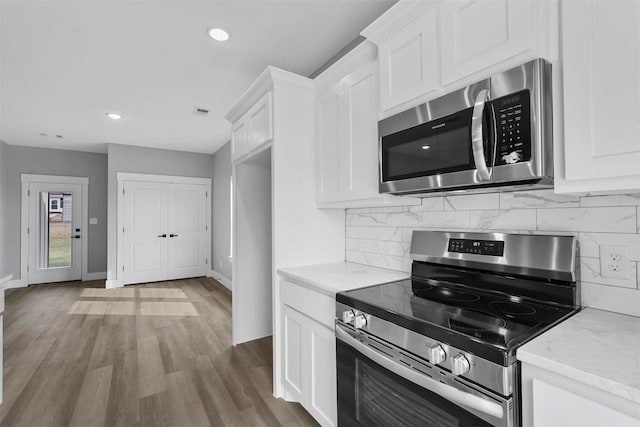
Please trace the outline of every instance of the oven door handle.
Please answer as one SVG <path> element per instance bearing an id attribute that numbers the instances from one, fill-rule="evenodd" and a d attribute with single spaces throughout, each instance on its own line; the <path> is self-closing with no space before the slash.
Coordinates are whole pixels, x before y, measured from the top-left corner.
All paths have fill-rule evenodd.
<path id="1" fill-rule="evenodd" d="M 493 417 L 500 419 L 504 418 L 504 412 L 503 408 L 500 404 L 460 390 L 448 385 L 431 379 L 400 364 L 380 353 L 363 344 L 355 338 L 350 335 L 340 324 L 336 324 L 336 337 L 349 345 L 376 363 L 401 377 L 426 389 L 441 396 L 458 405 L 470 408 Z"/>
<path id="2" fill-rule="evenodd" d="M 488 90 L 483 88 L 476 97 L 473 109 L 471 126 L 472 146 L 472 152 L 476 167 L 478 177 L 480 181 L 488 181 L 491 176 L 491 172 L 487 167 L 484 152 L 484 137 L 483 116 L 485 105 L 488 100 Z"/>

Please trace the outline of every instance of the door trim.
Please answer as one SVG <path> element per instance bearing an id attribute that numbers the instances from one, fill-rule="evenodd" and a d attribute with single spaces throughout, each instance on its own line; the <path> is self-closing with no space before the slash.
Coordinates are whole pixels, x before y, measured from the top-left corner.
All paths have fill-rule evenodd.
<path id="1" fill-rule="evenodd" d="M 83 235 L 87 237 L 81 239 L 81 281 L 88 280 L 88 237 L 89 233 L 88 226 L 88 193 L 89 177 L 83 177 L 63 176 L 30 174 L 21 174 L 21 250 L 20 260 L 21 270 L 20 280 L 11 284 L 16 287 L 29 285 L 29 281 L 27 268 L 29 260 L 29 238 L 28 234 L 29 218 L 29 197 L 28 192 L 30 184 L 38 182 L 42 183 L 59 184 L 77 184 L 82 186 L 82 194 L 81 219 Z"/>
<path id="2" fill-rule="evenodd" d="M 117 239 L 116 246 L 117 250 L 115 279 L 107 280 L 106 287 L 111 288 L 124 287 L 124 277 L 123 273 L 124 255 L 124 235 L 123 231 L 124 217 L 124 196 L 123 194 L 125 181 L 153 182 L 180 184 L 198 184 L 206 186 L 206 225 L 207 229 L 206 238 L 206 259 L 211 262 L 211 235 L 212 231 L 211 216 L 211 203 L 212 197 L 211 192 L 212 182 L 212 178 L 205 178 L 148 174 L 131 173 L 125 172 L 116 172 L 117 190 L 117 217 L 116 221 Z M 207 273 L 213 267 L 207 262 L 205 269 Z"/>

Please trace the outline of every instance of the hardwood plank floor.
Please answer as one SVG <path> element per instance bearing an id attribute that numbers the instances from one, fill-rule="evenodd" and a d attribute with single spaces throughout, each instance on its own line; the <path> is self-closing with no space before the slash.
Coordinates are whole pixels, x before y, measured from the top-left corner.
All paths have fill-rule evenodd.
<path id="1" fill-rule="evenodd" d="M 231 293 L 214 279 L 198 278 L 184 280 L 136 285 L 113 291 L 101 289 L 104 281 L 42 285 L 5 291 L 6 305 L 4 315 L 4 401 L 0 407 L 0 426 L 154 426 L 318 426 L 309 414 L 298 404 L 286 402 L 272 397 L 272 342 L 271 337 L 231 347 Z"/>

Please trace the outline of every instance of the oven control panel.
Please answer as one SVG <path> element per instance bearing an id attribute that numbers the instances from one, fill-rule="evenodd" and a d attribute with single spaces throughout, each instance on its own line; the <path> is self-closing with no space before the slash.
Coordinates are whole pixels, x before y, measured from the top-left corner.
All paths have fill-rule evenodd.
<path id="1" fill-rule="evenodd" d="M 490 240 L 480 240 L 462 239 L 450 238 L 448 245 L 448 252 L 496 256 L 501 257 L 504 255 L 504 241 Z"/>

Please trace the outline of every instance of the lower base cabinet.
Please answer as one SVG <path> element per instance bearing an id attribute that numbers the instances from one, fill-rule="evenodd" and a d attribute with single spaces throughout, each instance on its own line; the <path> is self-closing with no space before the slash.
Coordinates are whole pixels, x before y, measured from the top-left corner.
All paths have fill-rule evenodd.
<path id="1" fill-rule="evenodd" d="M 640 408 L 636 403 L 594 387 L 522 362 L 522 398 L 523 404 L 522 427 L 595 427 L 604 426 L 627 427 L 640 427 Z"/>
<path id="2" fill-rule="evenodd" d="M 283 381 L 288 399 L 297 401 L 323 426 L 335 426 L 337 415 L 336 371 L 335 354 L 335 336 L 332 330 L 295 310 L 285 304 L 282 308 L 283 348 L 284 361 L 283 368 Z"/>
<path id="3" fill-rule="evenodd" d="M 327 322 L 334 317 L 333 311 L 322 310 L 322 315 L 316 317 L 319 306 L 326 309 L 335 305 L 329 297 L 286 282 L 286 288 L 283 293 L 296 296 L 295 308 L 285 303 L 281 305 L 282 380 L 286 399 L 299 402 L 322 426 L 334 427 L 337 423 L 336 358 L 335 334 Z M 304 304 L 312 304 L 314 308 L 305 309 Z"/>

